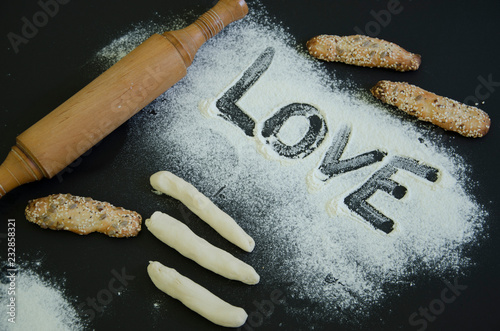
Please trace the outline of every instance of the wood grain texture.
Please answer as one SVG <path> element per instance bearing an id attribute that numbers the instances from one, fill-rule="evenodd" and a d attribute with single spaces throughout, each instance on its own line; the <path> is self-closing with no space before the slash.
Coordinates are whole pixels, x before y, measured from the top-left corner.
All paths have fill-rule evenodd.
<path id="1" fill-rule="evenodd" d="M 219 32 L 228 24 L 245 16 L 248 12 L 248 8 L 244 0 L 221 0 L 210 10 L 199 18 L 196 22 L 181 30 L 174 32 L 166 32 L 162 35 L 155 34 L 69 99 L 16 138 L 16 146 L 22 153 L 22 162 L 18 162 L 16 154 L 10 155 L 9 166 L 0 166 L 0 198 L 15 187 L 41 178 L 40 174 L 50 179 L 156 98 L 185 76 L 197 50 L 207 40 Z M 28 169 L 23 164 L 29 164 Z M 17 170 L 12 167 L 22 167 Z"/>

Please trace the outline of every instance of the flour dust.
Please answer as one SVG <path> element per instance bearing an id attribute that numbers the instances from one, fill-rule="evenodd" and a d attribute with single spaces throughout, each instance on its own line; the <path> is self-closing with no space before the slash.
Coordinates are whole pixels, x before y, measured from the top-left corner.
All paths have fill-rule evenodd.
<path id="1" fill-rule="evenodd" d="M 265 10 L 257 10 L 241 21 L 229 26 L 200 49 L 186 77 L 131 120 L 129 136 L 117 162 L 137 163 L 128 167 L 138 167 L 147 162 L 159 170 L 168 170 L 190 182 L 209 197 L 222 190 L 225 199 L 217 203 L 256 240 L 256 248 L 247 261 L 259 271 L 262 285 L 285 289 L 288 312 L 314 320 L 363 319 L 380 302 L 423 275 L 438 277 L 446 273 L 458 273 L 472 264 L 465 251 L 466 247 L 477 244 L 486 216 L 462 180 L 468 170 L 463 160 L 441 147 L 439 139 L 417 129 L 413 124 L 398 118 L 366 94 L 338 81 L 322 68 L 322 64 L 300 51 L 292 37 L 280 26 L 267 17 Z M 120 46 L 136 44 L 140 34 L 137 29 L 121 37 L 115 54 L 116 43 L 99 54 L 111 61 L 117 61 L 124 50 Z M 295 302 L 309 302 L 315 307 L 313 313 Z"/>
<path id="2" fill-rule="evenodd" d="M 38 261 L 32 264 L 19 265 L 14 268 L 8 267 L 6 262 L 2 264 L 2 268 L 5 272 L 0 280 L 0 301 L 5 309 L 5 312 L 0 320 L 0 329 L 12 331 L 19 330 L 28 330 L 51 331 L 55 330 L 68 331 L 85 330 L 86 326 L 74 304 L 63 290 L 64 282 L 60 280 L 55 281 L 46 273 L 39 273 L 42 262 Z"/>

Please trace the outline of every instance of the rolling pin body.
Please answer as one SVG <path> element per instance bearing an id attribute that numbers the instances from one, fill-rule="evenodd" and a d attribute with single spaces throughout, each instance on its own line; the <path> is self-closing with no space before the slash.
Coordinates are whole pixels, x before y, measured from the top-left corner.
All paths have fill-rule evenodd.
<path id="1" fill-rule="evenodd" d="M 186 75 L 188 66 L 192 63 L 194 56 L 201 45 L 224 28 L 228 24 L 245 16 L 249 10 L 243 0 L 220 0 L 217 5 L 199 18 L 196 22 L 181 30 L 154 35 L 69 99 L 17 137 L 15 145 L 0 168 L 0 198 L 17 186 L 46 177 L 50 179 L 71 163 Z"/>

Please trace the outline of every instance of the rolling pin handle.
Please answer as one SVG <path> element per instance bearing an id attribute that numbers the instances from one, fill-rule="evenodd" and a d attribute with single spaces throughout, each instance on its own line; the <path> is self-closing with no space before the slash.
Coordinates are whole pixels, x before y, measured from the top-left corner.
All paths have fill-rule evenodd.
<path id="1" fill-rule="evenodd" d="M 248 6 L 244 0 L 220 0 L 214 7 L 199 17 L 194 23 L 183 29 L 174 31 L 168 31 L 163 34 L 177 49 L 184 61 L 186 68 L 190 66 L 199 48 L 208 40 L 220 32 L 227 25 L 244 17 L 248 14 Z"/>
<path id="2" fill-rule="evenodd" d="M 248 7 L 244 0 L 220 0 L 212 9 L 200 16 L 194 24 L 198 26 L 204 35 L 206 41 L 220 32 L 227 25 L 244 17 L 248 12 Z"/>
<path id="3" fill-rule="evenodd" d="M 17 142 L 0 168 L 0 198 L 13 189 L 23 184 L 38 180 L 44 177 L 51 178 L 91 147 L 185 76 L 187 67 L 191 64 L 198 49 L 202 44 L 219 32 L 228 24 L 245 16 L 248 12 L 248 8 L 244 0 L 220 0 L 213 8 L 199 18 L 196 22 L 181 30 L 170 32 L 165 32 L 162 36 L 155 34 L 65 102 L 17 137 Z M 99 133 L 87 135 L 96 128 Z M 116 111 L 124 104 L 124 111 Z"/>
<path id="4" fill-rule="evenodd" d="M 42 179 L 44 176 L 43 171 L 31 160 L 29 156 L 24 153 L 19 147 L 15 146 L 12 148 L 4 162 L 0 166 L 0 198 L 7 194 L 11 190 L 23 184 Z"/>

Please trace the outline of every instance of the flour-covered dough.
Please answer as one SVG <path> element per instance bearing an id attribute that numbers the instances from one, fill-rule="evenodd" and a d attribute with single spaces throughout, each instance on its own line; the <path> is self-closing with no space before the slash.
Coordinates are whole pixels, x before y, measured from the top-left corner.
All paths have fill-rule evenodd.
<path id="1" fill-rule="evenodd" d="M 173 248 L 186 257 L 196 262 L 203 267 L 229 279 L 241 281 L 249 285 L 253 285 L 258 283 L 260 278 L 254 268 L 233 256 L 229 253 L 211 244 L 191 231 L 185 224 L 166 214 L 159 212 L 155 212 L 145 223 L 150 232 L 167 245 Z"/>
<path id="2" fill-rule="evenodd" d="M 153 188 L 158 191 L 171 196 L 179 200 L 194 213 L 226 239 L 247 252 L 251 252 L 255 246 L 255 242 L 231 217 L 221 210 L 212 202 L 192 185 L 182 179 L 167 171 L 161 171 L 151 175 L 150 182 Z"/>
<path id="3" fill-rule="evenodd" d="M 158 262 L 150 262 L 147 268 L 148 273 L 154 285 L 170 296 L 181 301 L 187 307 L 214 323 L 220 326 L 237 328 L 244 324 L 248 316 L 244 309 L 232 305 L 224 301 L 203 287 L 177 272 L 176 270 L 167 267 Z"/>

